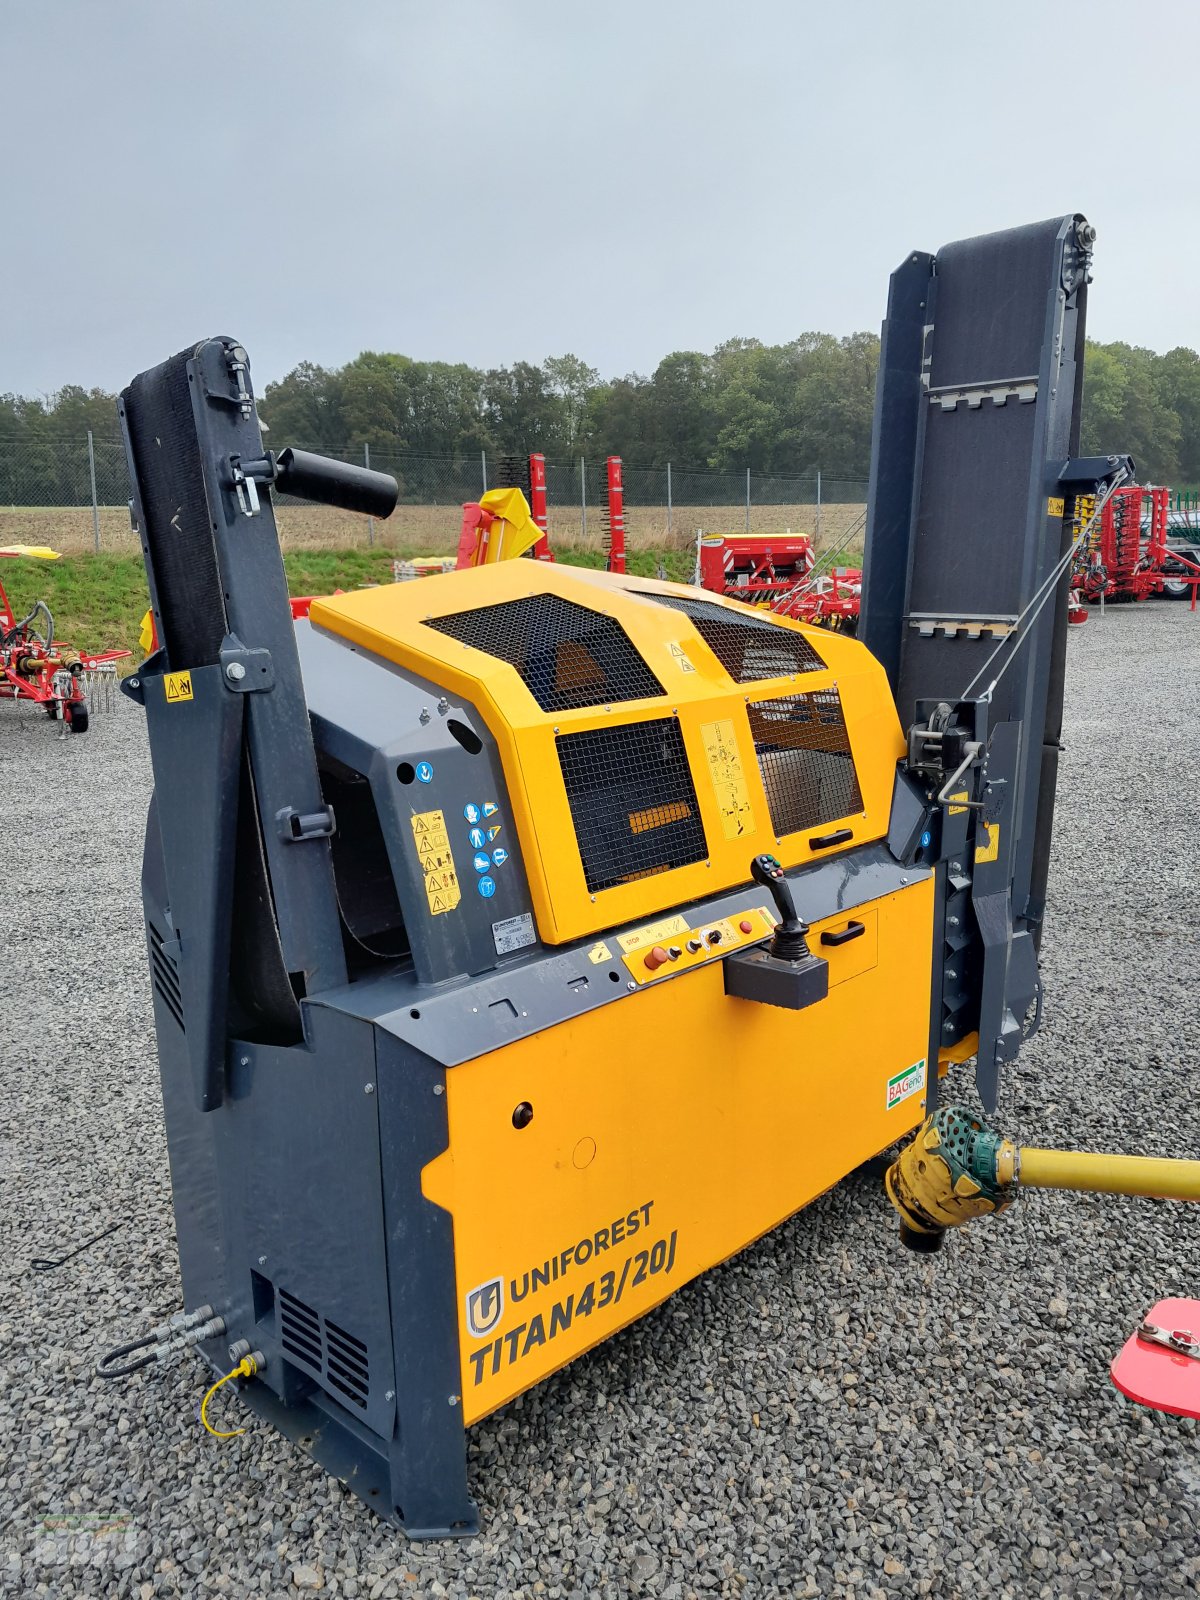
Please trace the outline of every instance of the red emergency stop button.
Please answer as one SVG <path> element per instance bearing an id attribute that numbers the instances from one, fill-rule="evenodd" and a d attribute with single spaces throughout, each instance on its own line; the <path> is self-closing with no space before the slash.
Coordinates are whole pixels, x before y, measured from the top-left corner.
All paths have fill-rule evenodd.
<path id="1" fill-rule="evenodd" d="M 750 934 L 753 930 L 753 923 L 748 919 L 743 917 L 738 924 L 740 931 L 744 934 Z"/>
<path id="2" fill-rule="evenodd" d="M 667 950 L 661 946 L 655 946 L 645 955 L 644 964 L 649 971 L 655 971 L 670 959 Z"/>

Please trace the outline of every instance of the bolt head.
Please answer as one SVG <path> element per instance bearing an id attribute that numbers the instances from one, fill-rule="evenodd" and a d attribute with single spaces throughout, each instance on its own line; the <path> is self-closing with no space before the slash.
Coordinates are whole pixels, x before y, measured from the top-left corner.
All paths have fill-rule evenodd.
<path id="1" fill-rule="evenodd" d="M 369 1095 L 374 1093 L 374 1083 L 366 1083 L 364 1086 L 364 1093 Z"/>
<path id="2" fill-rule="evenodd" d="M 227 679 L 236 682 L 244 679 L 246 671 L 245 666 L 240 661 L 232 661 L 227 664 L 225 671 Z"/>

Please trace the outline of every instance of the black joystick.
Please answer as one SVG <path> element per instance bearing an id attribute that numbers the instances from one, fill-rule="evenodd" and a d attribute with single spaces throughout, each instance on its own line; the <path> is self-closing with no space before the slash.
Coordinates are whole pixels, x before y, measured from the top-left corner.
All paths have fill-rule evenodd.
<path id="1" fill-rule="evenodd" d="M 810 958 L 811 954 L 806 939 L 809 928 L 798 916 L 790 887 L 780 862 L 774 856 L 764 853 L 752 858 L 751 873 L 753 880 L 766 887 L 772 895 L 780 920 L 774 931 L 769 953 L 778 960 L 798 961 Z"/>
<path id="2" fill-rule="evenodd" d="M 725 960 L 725 992 L 736 998 L 797 1011 L 826 999 L 828 992 L 828 961 L 811 953 L 806 938 L 809 928 L 799 917 L 781 864 L 774 856 L 764 853 L 751 859 L 751 877 L 771 892 L 779 918 L 769 948 L 757 945 L 732 952 Z"/>

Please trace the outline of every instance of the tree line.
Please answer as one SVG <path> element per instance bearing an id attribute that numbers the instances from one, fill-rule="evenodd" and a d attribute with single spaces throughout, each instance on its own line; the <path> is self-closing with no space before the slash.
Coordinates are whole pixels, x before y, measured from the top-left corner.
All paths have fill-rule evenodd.
<path id="1" fill-rule="evenodd" d="M 367 351 L 338 369 L 304 363 L 264 390 L 259 406 L 275 442 L 357 455 L 365 443 L 380 452 L 449 457 L 542 451 L 550 460 L 620 454 L 629 464 L 707 466 L 715 469 L 864 479 L 868 472 L 878 338 L 869 332 L 840 337 L 808 332 L 781 346 L 746 338 L 728 341 L 709 354 L 685 351 L 666 356 L 651 374 L 605 379 L 574 354 L 488 369 Z M 1088 343 L 1081 444 L 1084 454 L 1129 451 L 1144 482 L 1200 485 L 1200 355 L 1182 347 L 1161 355 L 1126 343 Z M 0 503 L 54 503 L 33 494 L 31 479 L 57 474 L 64 494 L 86 483 L 86 462 L 75 458 L 89 428 L 98 440 L 119 440 L 113 395 L 70 385 L 48 400 L 0 395 Z M 6 465 L 19 454 L 24 467 L 15 480 Z"/>

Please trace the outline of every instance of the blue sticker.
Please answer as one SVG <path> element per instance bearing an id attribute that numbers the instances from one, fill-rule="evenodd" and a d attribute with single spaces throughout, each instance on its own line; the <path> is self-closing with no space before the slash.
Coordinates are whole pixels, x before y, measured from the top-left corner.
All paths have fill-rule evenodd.
<path id="1" fill-rule="evenodd" d="M 486 898 L 490 898 L 495 895 L 496 887 L 494 879 L 489 876 L 482 876 L 477 881 L 477 885 L 480 895 Z"/>
<path id="2" fill-rule="evenodd" d="M 926 830 L 921 835 L 920 843 L 923 848 L 927 848 L 931 843 L 932 836 L 930 831 Z"/>
<path id="3" fill-rule="evenodd" d="M 506 849 L 502 848 L 496 848 L 493 853 L 493 858 L 494 864 L 498 867 L 503 865 L 508 860 L 508 853 Z"/>
<path id="4" fill-rule="evenodd" d="M 430 783 L 433 779 L 434 775 L 434 768 L 429 762 L 423 761 L 416 765 L 416 776 L 419 781 L 426 784 Z"/>
<path id="5" fill-rule="evenodd" d="M 487 837 L 490 842 L 498 836 L 501 831 L 501 825 L 497 824 L 488 828 L 487 833 Z"/>
<path id="6" fill-rule="evenodd" d="M 480 818 L 480 812 L 479 807 L 472 803 L 468 803 L 464 808 L 463 815 L 468 822 L 474 824 L 479 822 Z"/>
<path id="7" fill-rule="evenodd" d="M 477 873 L 484 873 L 490 870 L 491 864 L 491 859 L 487 853 L 477 853 L 473 858 L 473 866 Z"/>
<path id="8" fill-rule="evenodd" d="M 494 802 L 488 801 L 483 804 L 482 813 L 484 819 L 493 815 L 498 811 L 498 805 Z"/>
<path id="9" fill-rule="evenodd" d="M 485 843 L 485 837 L 483 831 L 477 827 L 470 829 L 468 837 L 472 848 L 477 850 L 482 849 Z"/>

